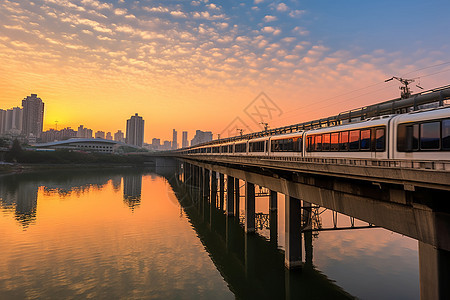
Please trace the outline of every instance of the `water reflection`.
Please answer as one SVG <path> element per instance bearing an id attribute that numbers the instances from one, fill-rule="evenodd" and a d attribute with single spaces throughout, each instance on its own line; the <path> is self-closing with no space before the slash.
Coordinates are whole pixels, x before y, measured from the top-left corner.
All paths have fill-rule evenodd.
<path id="1" fill-rule="evenodd" d="M 284 266 L 284 254 L 279 250 L 276 240 L 269 242 L 263 237 L 259 235 L 250 235 L 245 233 L 238 219 L 227 217 L 223 212 L 223 205 L 211 204 L 208 199 L 197 186 L 186 184 L 180 181 L 178 176 L 168 176 L 168 180 L 174 190 L 199 237 L 223 276 L 238 299 L 296 299 L 301 297 L 307 299 L 348 299 L 353 297 L 337 285 L 325 275 L 315 269 L 312 263 L 312 238 L 305 238 L 305 243 L 307 263 L 301 272 L 288 272 Z M 270 227 L 270 216 L 260 213 L 258 222 L 261 227 Z M 277 232 L 277 226 L 273 225 L 272 232 Z M 187 178 L 188 183 L 197 180 Z M 272 216 L 277 213 L 272 211 Z"/>
<path id="2" fill-rule="evenodd" d="M 129 207 L 133 212 L 135 208 L 139 207 L 141 201 L 142 179 L 142 175 L 137 174 L 139 175 L 128 175 L 123 177 L 124 186 L 123 189 L 123 195 L 124 201 Z"/>
<path id="3" fill-rule="evenodd" d="M 151 298 L 166 299 L 232 299 L 233 295 L 212 262 L 184 214 L 180 214 L 180 206 L 169 198 L 175 198 L 166 181 L 161 176 L 149 175 L 148 171 L 122 170 L 103 172 L 54 172 L 50 174 L 26 174 L 3 177 L 0 181 L 1 204 L 0 225 L 2 232 L 0 236 L 0 299 L 147 299 Z M 27 230 L 22 232 L 22 226 L 11 217 L 16 213 L 22 217 L 30 212 L 34 211 L 35 223 Z M 139 209 L 131 210 L 124 203 L 124 195 L 135 201 L 139 199 Z M 27 204 L 23 205 L 20 199 L 27 199 Z M 25 191 L 30 191 L 31 195 L 25 197 Z"/>
<path id="4" fill-rule="evenodd" d="M 14 218 L 20 223 L 25 230 L 36 221 L 37 201 L 39 188 L 42 188 L 45 195 L 49 196 L 54 195 L 62 199 L 73 195 L 78 197 L 90 191 L 99 191 L 105 188 L 110 181 L 115 192 L 120 192 L 123 184 L 123 201 L 133 212 L 141 203 L 142 176 L 149 171 L 119 170 L 97 171 L 91 171 L 74 170 L 69 172 L 65 171 L 59 171 L 31 174 L 20 174 L 5 176 L 2 177 L 0 183 L 0 208 L 4 214 L 14 214 Z M 117 172 L 121 173 L 119 176 Z"/>
<path id="5" fill-rule="evenodd" d="M 25 229 L 35 222 L 36 218 L 37 197 L 38 187 L 35 185 L 30 183 L 21 185 L 15 184 L 15 182 L 6 180 L 2 180 L 0 184 L 0 206 L 6 213 L 10 212 L 14 212 L 14 217 L 23 227 Z"/>

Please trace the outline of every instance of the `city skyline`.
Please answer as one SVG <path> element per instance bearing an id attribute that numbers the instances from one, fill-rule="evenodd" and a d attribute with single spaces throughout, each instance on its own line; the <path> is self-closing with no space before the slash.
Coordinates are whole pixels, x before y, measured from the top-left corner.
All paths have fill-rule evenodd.
<path id="1" fill-rule="evenodd" d="M 46 103 L 44 131 L 54 127 L 55 121 L 63 128 L 77 128 L 79 124 L 113 133 L 125 129 L 121 122 L 137 111 L 148 121 L 145 139 L 148 143 L 155 136 L 171 141 L 172 127 L 193 132 L 198 129 L 221 133 L 237 118 L 242 119 L 241 115 L 262 91 L 280 108 L 280 113 L 265 121 L 272 128 L 328 116 L 347 110 L 399 97 L 398 82 L 383 83 L 385 79 L 395 76 L 414 78 L 413 91 L 418 92 L 417 83 L 428 89 L 448 84 L 450 80 L 450 42 L 443 38 L 450 24 L 445 12 L 450 8 L 448 1 L 411 1 L 364 3 L 359 1 L 319 3 L 311 2 L 254 0 L 246 2 L 232 1 L 225 2 L 203 1 L 171 2 L 163 1 L 37 0 L 17 2 L 6 0 L 0 4 L 0 55 L 2 62 L 0 69 L 0 108 L 16 107 L 25 94 L 37 93 Z M 253 130 L 261 129 L 259 123 L 244 119 L 241 123 Z"/>

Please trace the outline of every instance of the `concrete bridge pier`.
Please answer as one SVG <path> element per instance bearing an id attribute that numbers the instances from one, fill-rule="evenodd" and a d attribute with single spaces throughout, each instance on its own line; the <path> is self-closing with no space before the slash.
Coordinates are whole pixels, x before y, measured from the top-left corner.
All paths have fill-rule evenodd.
<path id="1" fill-rule="evenodd" d="M 234 207 L 235 201 L 234 203 L 235 189 L 235 185 L 234 187 L 235 182 L 235 178 L 227 175 L 227 196 L 226 215 L 229 216 L 234 216 Z"/>
<path id="2" fill-rule="evenodd" d="M 210 170 L 205 168 L 204 170 L 203 179 L 203 198 L 208 199 L 210 195 Z"/>
<path id="3" fill-rule="evenodd" d="M 220 210 L 223 210 L 224 208 L 224 198 L 225 182 L 224 175 L 223 173 L 219 173 L 219 204 Z"/>
<path id="4" fill-rule="evenodd" d="M 239 221 L 240 211 L 240 182 L 239 178 L 235 178 L 235 210 L 234 215 L 237 216 L 237 217 Z"/>
<path id="5" fill-rule="evenodd" d="M 217 174 L 215 171 L 211 171 L 211 182 L 210 197 L 210 201 L 209 220 L 209 224 L 211 230 L 213 225 L 214 219 L 214 210 L 216 209 L 217 205 Z"/>
<path id="6" fill-rule="evenodd" d="M 217 173 L 214 171 L 212 171 L 211 174 L 211 192 L 210 199 L 211 207 L 212 207 L 216 208 L 217 204 Z"/>
<path id="7" fill-rule="evenodd" d="M 420 299 L 450 299 L 450 290 L 448 286 L 450 281 L 450 251 L 438 249 L 431 245 L 418 241 L 419 245 L 418 249 L 419 255 L 420 285 Z"/>
<path id="8" fill-rule="evenodd" d="M 278 202 L 278 195 L 276 191 L 270 190 L 269 201 L 269 209 L 270 211 L 274 211 L 277 210 Z"/>
<path id="9" fill-rule="evenodd" d="M 285 264 L 286 268 L 291 269 L 300 268 L 302 265 L 302 255 L 301 222 L 301 201 L 298 199 L 291 196 L 286 196 L 285 199 Z"/>
<path id="10" fill-rule="evenodd" d="M 207 168 L 202 168 L 202 183 L 201 196 L 202 210 L 202 214 L 203 220 L 209 219 L 209 213 L 208 208 L 209 203 L 208 202 L 210 186 L 209 183 L 210 180 L 209 171 Z"/>
<path id="11" fill-rule="evenodd" d="M 312 238 L 312 231 L 308 230 L 303 233 L 303 234 L 305 250 L 305 265 L 312 266 L 313 257 Z M 303 201 L 303 210 L 302 214 L 303 222 L 303 227 L 311 228 L 312 229 L 312 204 L 307 202 Z"/>
<path id="12" fill-rule="evenodd" d="M 255 231 L 255 188 L 254 184 L 247 181 L 246 180 L 245 187 L 245 232 L 248 233 L 254 233 Z"/>

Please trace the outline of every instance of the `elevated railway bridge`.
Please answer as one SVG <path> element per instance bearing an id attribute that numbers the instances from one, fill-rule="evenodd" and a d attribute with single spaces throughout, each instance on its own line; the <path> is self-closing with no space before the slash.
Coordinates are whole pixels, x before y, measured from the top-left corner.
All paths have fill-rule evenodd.
<path id="1" fill-rule="evenodd" d="M 302 267 L 302 217 L 310 211 L 311 205 L 318 205 L 410 237 L 418 241 L 421 288 L 422 299 L 447 298 L 450 294 L 446 283 L 450 280 L 450 181 L 450 109 L 447 105 L 450 98 L 450 86 L 416 95 L 411 98 L 392 100 L 329 118 L 227 139 L 217 140 L 185 149 L 149 154 L 158 166 L 176 166 L 181 182 L 197 188 L 208 205 L 223 207 L 223 213 L 230 217 L 239 216 L 240 186 L 243 181 L 245 188 L 245 220 L 244 229 L 247 235 L 256 231 L 258 217 L 255 211 L 256 187 L 262 187 L 268 191 L 269 208 L 276 211 L 278 195 L 283 193 L 285 204 L 285 264 L 288 269 Z M 325 149 L 326 135 L 332 135 L 333 131 L 316 130 L 327 127 L 349 133 L 359 130 L 355 144 L 339 135 L 333 152 L 333 140 L 329 141 Z M 284 134 L 291 140 L 292 132 L 300 132 L 299 137 L 293 142 L 282 144 L 290 151 L 280 152 L 273 144 L 280 145 L 278 138 Z M 377 125 L 366 131 L 365 126 L 372 121 L 356 123 L 367 118 L 376 118 Z M 310 129 L 321 133 L 319 142 L 307 136 Z M 420 108 L 427 105 L 439 107 L 422 113 Z M 386 113 L 392 113 L 384 123 L 378 120 Z M 348 123 L 364 124 L 360 128 L 348 127 Z M 376 154 L 379 148 L 383 155 L 366 155 L 372 151 Z M 252 140 L 261 143 L 252 148 Z M 377 134 L 382 127 L 382 135 Z M 319 143 L 321 148 L 313 148 Z"/>

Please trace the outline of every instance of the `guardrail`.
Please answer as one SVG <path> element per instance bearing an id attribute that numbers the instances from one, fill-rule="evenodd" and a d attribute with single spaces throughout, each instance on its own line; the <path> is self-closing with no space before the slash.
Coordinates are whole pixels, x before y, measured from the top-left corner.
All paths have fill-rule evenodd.
<path id="1" fill-rule="evenodd" d="M 427 170 L 450 171 L 450 161 L 435 161 L 413 160 L 398 160 L 374 159 L 337 158 L 297 157 L 250 156 L 215 155 L 201 155 L 189 154 L 187 155 L 179 155 L 183 157 L 190 157 L 205 160 L 205 159 L 216 160 L 221 158 L 228 161 L 232 160 L 238 163 L 241 162 L 248 162 L 251 160 L 297 162 L 318 164 L 359 166 L 368 167 L 378 167 L 402 169 L 416 169 Z"/>

